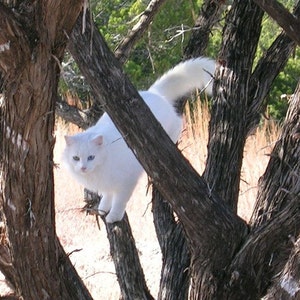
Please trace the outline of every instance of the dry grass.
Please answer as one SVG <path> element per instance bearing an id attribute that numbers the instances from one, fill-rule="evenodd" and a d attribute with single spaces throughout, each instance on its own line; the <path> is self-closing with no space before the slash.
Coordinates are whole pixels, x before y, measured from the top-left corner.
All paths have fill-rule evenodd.
<path id="1" fill-rule="evenodd" d="M 65 173 L 63 169 L 57 168 L 55 172 L 55 191 L 57 232 L 60 239 L 80 275 L 95 299 L 119 299 L 119 289 L 109 251 L 109 247 L 104 226 L 99 230 L 95 221 L 94 217 L 85 215 L 81 210 L 83 203 L 83 197 L 82 188 Z M 150 195 L 146 196 L 146 177 L 144 176 L 137 187 L 133 197 L 129 203 L 127 210 L 145 273 L 148 285 L 153 295 L 157 295 L 160 273 L 161 257 L 153 225 L 150 202 Z M 248 220 L 251 214 L 256 193 L 257 180 L 262 174 L 268 161 L 268 156 L 277 137 L 278 131 L 275 125 L 269 122 L 256 131 L 247 141 L 243 166 L 239 207 L 239 213 L 244 219 Z M 198 172 L 202 173 L 205 165 L 209 114 L 206 104 L 198 104 L 196 108 L 197 113 L 192 115 L 188 106 L 186 112 L 186 125 L 179 146 Z M 56 132 L 55 162 L 60 163 L 60 154 L 64 145 L 63 136 L 67 131 L 75 132 L 74 127 L 67 128 L 59 122 Z M 4 294 L 8 291 L 1 289 L 3 282 L 0 277 L 0 294 Z"/>
<path id="2" fill-rule="evenodd" d="M 258 179 L 263 173 L 269 160 L 269 156 L 276 141 L 279 134 L 279 128 L 273 120 L 264 120 L 262 124 L 247 140 L 244 152 L 244 157 L 242 169 L 242 173 L 240 187 L 240 193 L 238 207 L 238 213 L 244 220 L 248 221 L 251 215 L 256 196 Z M 208 131 L 209 115 L 209 109 L 207 103 L 197 102 L 196 109 L 196 114 L 192 114 L 188 104 L 186 108 L 186 128 L 183 133 L 180 146 L 184 154 L 190 161 L 200 175 L 204 171 L 207 152 Z"/>

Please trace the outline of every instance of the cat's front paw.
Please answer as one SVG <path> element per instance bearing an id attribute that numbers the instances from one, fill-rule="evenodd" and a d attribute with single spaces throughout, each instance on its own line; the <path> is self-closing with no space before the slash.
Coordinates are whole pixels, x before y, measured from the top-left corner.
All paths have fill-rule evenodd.
<path id="1" fill-rule="evenodd" d="M 109 212 L 107 216 L 105 217 L 106 223 L 112 223 L 117 222 L 122 220 L 124 216 L 124 212 L 122 213 L 111 212 L 113 211 Z"/>
<path id="2" fill-rule="evenodd" d="M 102 216 L 104 216 L 109 213 L 105 211 L 98 208 L 98 213 Z"/>
<path id="3" fill-rule="evenodd" d="M 98 211 L 101 216 L 107 215 L 111 209 L 111 199 L 107 197 L 103 197 L 100 202 L 98 206 Z"/>

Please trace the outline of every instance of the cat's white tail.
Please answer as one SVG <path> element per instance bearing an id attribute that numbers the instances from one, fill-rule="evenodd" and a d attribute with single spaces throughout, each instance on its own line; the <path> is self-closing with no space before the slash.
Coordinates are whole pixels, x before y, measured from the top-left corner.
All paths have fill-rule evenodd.
<path id="1" fill-rule="evenodd" d="M 206 88 L 206 92 L 210 94 L 212 93 L 212 77 L 214 73 L 215 69 L 215 64 L 214 60 L 204 57 L 198 57 L 200 58 L 191 59 L 183 62 L 179 64 L 170 70 L 161 77 L 150 87 L 148 91 L 164 96 L 169 102 L 173 104 L 180 98 L 186 95 L 190 92 L 197 88 L 202 90 L 202 89 Z"/>

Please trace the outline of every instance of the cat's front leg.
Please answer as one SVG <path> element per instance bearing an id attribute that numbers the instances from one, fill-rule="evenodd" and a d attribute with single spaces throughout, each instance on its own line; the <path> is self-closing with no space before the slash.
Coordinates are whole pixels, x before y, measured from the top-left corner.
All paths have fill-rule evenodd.
<path id="1" fill-rule="evenodd" d="M 126 207 L 126 205 L 131 195 L 131 192 L 124 194 L 124 191 L 122 191 L 122 194 L 118 194 L 113 197 L 111 210 L 110 210 L 109 214 L 105 218 L 107 223 L 113 223 L 119 221 L 121 221 L 124 216 Z"/>
<path id="2" fill-rule="evenodd" d="M 108 194 L 103 194 L 100 202 L 98 206 L 98 210 L 100 215 L 104 215 L 108 214 L 111 209 L 112 205 L 112 196 Z"/>

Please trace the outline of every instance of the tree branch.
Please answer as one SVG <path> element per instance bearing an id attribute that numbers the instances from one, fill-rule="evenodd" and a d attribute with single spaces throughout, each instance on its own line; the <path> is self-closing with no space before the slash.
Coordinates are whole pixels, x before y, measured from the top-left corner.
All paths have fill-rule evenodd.
<path id="1" fill-rule="evenodd" d="M 299 82 L 293 98 L 290 104 L 285 122 L 280 136 L 271 154 L 271 157 L 266 170 L 259 183 L 259 190 L 255 209 L 251 218 L 251 224 L 253 228 L 259 227 L 274 216 L 280 210 L 290 202 L 293 199 L 299 195 L 300 191 L 298 174 L 300 174 L 300 163 L 298 159 L 300 155 L 300 141 L 299 137 L 300 131 L 300 82 Z"/>
<path id="2" fill-rule="evenodd" d="M 147 29 L 157 13 L 166 0 L 151 0 L 144 12 L 141 15 L 139 20 L 133 28 L 129 31 L 127 35 L 117 47 L 115 51 L 115 55 L 121 64 L 124 64 L 127 60 L 134 45 L 141 37 Z"/>
<path id="3" fill-rule="evenodd" d="M 194 272 L 202 272 L 198 268 L 202 262 L 207 265 L 206 275 L 224 268 L 229 262 L 247 231 L 247 225 L 229 209 L 221 199 L 211 192 L 205 182 L 182 156 L 143 101 L 121 69 L 113 54 L 109 50 L 102 37 L 98 32 L 94 31 L 91 55 L 87 56 L 82 50 L 91 38 L 86 33 L 78 37 L 78 28 L 71 35 L 72 42 L 70 46 L 72 53 L 82 72 L 90 84 L 95 97 L 103 106 L 105 110 L 111 117 L 124 138 L 135 154 L 161 193 L 171 204 L 182 223 L 189 239 L 195 256 L 200 263 L 195 265 Z M 213 256 L 218 259 L 212 261 L 207 261 L 207 257 Z M 86 26 L 91 26 L 88 21 Z M 227 246 L 223 248 L 225 241 Z"/>
<path id="4" fill-rule="evenodd" d="M 148 289 L 140 262 L 138 252 L 136 248 L 135 241 L 133 237 L 127 215 L 126 213 L 122 222 L 118 222 L 111 224 L 106 224 L 107 234 L 110 244 L 110 251 L 114 261 L 123 300 L 139 299 L 144 300 L 154 300 Z"/>
<path id="5" fill-rule="evenodd" d="M 252 230 L 238 253 L 232 262 L 228 273 L 231 279 L 227 281 L 231 283 L 228 289 L 228 293 L 223 297 L 227 299 L 260 299 L 265 293 L 270 284 L 271 279 L 276 277 L 282 270 L 289 257 L 291 250 L 294 246 L 293 241 L 297 238 L 300 228 L 300 202 L 299 196 L 288 203 L 286 207 L 276 213 L 276 216 L 264 223 L 263 225 Z M 248 270 L 251 265 L 251 271 Z"/>
<path id="6" fill-rule="evenodd" d="M 139 259 L 138 253 L 127 217 L 125 217 L 122 221 L 111 225 L 105 223 L 110 244 L 110 248 L 116 271 L 117 276 L 121 290 L 122 296 L 125 299 L 132 299 L 133 295 L 137 295 L 136 299 L 153 299 L 146 284 L 143 271 Z M 82 33 L 82 18 L 79 18 L 76 25 L 73 30 L 69 44 L 69 49 L 72 55 L 77 62 L 83 61 L 79 65 L 79 66 L 85 61 L 88 56 L 90 60 L 97 61 L 97 64 L 102 64 L 102 57 L 97 55 L 95 51 L 95 47 L 102 51 L 102 45 L 99 49 L 99 34 L 94 24 L 90 19 L 86 19 L 86 27 L 84 36 Z M 96 93 L 94 91 L 94 99 L 97 99 L 102 96 L 102 92 Z M 84 73 L 91 86 L 94 81 Z M 93 77 L 101 79 L 102 75 L 96 70 L 92 70 L 94 71 L 99 75 Z M 96 101 L 95 106 L 103 107 L 103 103 Z M 96 197 L 97 196 L 89 192 L 86 192 L 86 196 Z M 90 43 L 86 41 L 92 41 L 92 57 L 90 50 Z M 106 96 L 106 100 L 109 101 L 111 97 L 110 92 Z M 134 270 L 134 272 L 126 273 L 129 270 Z M 115 61 L 113 54 L 111 54 L 111 55 Z M 119 83 L 113 83 L 114 86 Z"/>
<path id="7" fill-rule="evenodd" d="M 300 22 L 299 17 L 297 17 L 289 12 L 283 5 L 275 0 L 252 0 L 258 5 L 269 15 L 283 28 L 287 35 L 299 45 L 300 45 Z"/>
<path id="8" fill-rule="evenodd" d="M 156 231 L 162 254 L 163 265 L 162 265 L 160 286 L 158 299 L 187 299 L 190 280 L 190 272 L 187 271 L 190 265 L 190 252 L 188 248 L 188 243 L 182 225 L 180 221 L 175 221 L 173 210 L 169 203 L 164 199 L 153 185 L 152 202 L 154 222 Z M 202 55 L 207 47 L 211 30 L 218 20 L 222 10 L 222 3 L 217 3 L 216 1 L 206 0 L 201 9 L 184 54 L 184 58 L 198 57 Z M 182 102 L 182 112 L 187 98 L 185 97 Z"/>
<path id="9" fill-rule="evenodd" d="M 189 41 L 185 49 L 184 54 L 185 58 L 187 58 L 203 56 L 205 52 L 213 26 L 218 22 L 224 5 L 224 1 L 216 1 L 206 0 L 201 8 L 201 10 L 193 28 Z"/>
<path id="10" fill-rule="evenodd" d="M 264 296 L 263 300 L 284 299 L 298 299 L 299 295 L 300 288 L 299 281 L 300 283 L 299 272 L 300 250 L 300 238 L 299 235 L 294 244 L 294 247 L 286 264 L 280 274 L 273 279 L 273 283 L 271 287 L 268 291 L 266 296 Z M 293 243 L 293 237 L 291 237 L 291 243 Z"/>
<path id="11" fill-rule="evenodd" d="M 71 122 L 75 124 L 79 127 L 84 129 L 87 128 L 88 121 L 86 113 L 74 106 L 69 105 L 67 102 L 59 97 L 57 97 L 56 104 L 56 114 L 67 122 Z"/>
<path id="12" fill-rule="evenodd" d="M 188 269 L 190 265 L 190 253 L 187 240 L 185 236 L 183 227 L 180 221 L 175 221 L 173 210 L 169 203 L 165 200 L 163 198 L 155 187 L 154 187 L 152 195 L 152 208 L 153 212 L 155 229 L 162 253 L 162 267 L 161 272 L 160 287 L 157 300 L 162 300 L 169 299 L 167 300 L 187 299 L 188 295 L 190 279 L 190 273 Z"/>
<path id="13" fill-rule="evenodd" d="M 269 91 L 274 80 L 285 65 L 290 55 L 296 46 L 296 43 L 283 32 L 277 37 L 277 38 L 259 61 L 250 79 L 249 92 L 249 102 L 247 116 L 247 129 L 248 135 L 258 125 L 261 113 L 264 111 L 264 107 L 263 102 L 266 96 Z M 295 5 L 294 14 L 296 17 L 300 17 L 300 1 Z"/>
<path id="14" fill-rule="evenodd" d="M 281 271 L 290 254 L 293 245 L 290 240 L 296 239 L 300 230 L 300 204 L 299 197 L 300 191 L 299 182 L 300 164 L 298 158 L 300 154 L 300 105 L 300 83 L 299 83 L 291 102 L 281 135 L 272 152 L 270 160 L 264 175 L 260 178 L 258 195 L 256 205 L 250 221 L 251 229 L 251 233 L 247 239 L 244 246 L 236 257 L 232 267 L 232 272 L 237 269 L 241 276 L 236 282 L 237 286 L 244 280 L 250 281 L 247 286 L 255 287 L 257 295 L 261 297 L 267 288 L 272 278 Z M 254 269 L 252 274 L 261 274 L 259 278 L 266 278 L 258 283 L 251 273 L 246 271 L 249 266 L 249 262 Z M 245 293 L 253 294 L 253 291 L 245 290 Z"/>
<path id="15" fill-rule="evenodd" d="M 127 35 L 117 47 L 115 51 L 115 55 L 116 57 L 122 65 L 126 62 L 129 56 L 131 51 L 134 46 L 142 36 L 149 26 L 157 13 L 166 0 L 152 0 L 149 4 L 145 10 L 141 15 L 139 21 L 135 25 L 128 33 Z M 85 115 L 89 116 L 89 117 L 83 119 L 79 116 L 83 113 L 79 110 L 76 113 L 76 108 L 70 106 L 66 103 L 62 103 L 62 100 L 57 107 L 57 111 L 58 115 L 65 119 L 66 121 L 71 122 L 82 128 L 86 128 L 88 127 L 93 124 L 95 120 L 98 120 L 103 112 L 96 103 L 90 108 L 86 112 L 85 110 Z M 90 117 L 93 116 L 92 120 L 94 121 L 90 124 Z M 87 28 L 84 30 L 88 30 Z"/>
<path id="16" fill-rule="evenodd" d="M 122 297 L 122 300 L 129 300 L 133 299 L 150 300 L 154 299 L 151 295 L 148 289 L 140 261 L 134 238 L 133 237 L 127 214 L 126 213 L 122 221 L 111 224 L 106 223 L 104 215 L 101 217 L 106 227 L 107 235 L 110 245 L 110 252 L 114 263 Z M 85 189 L 84 197 L 87 204 L 84 208 L 90 214 L 95 214 L 98 218 L 98 206 L 101 200 L 98 194 L 89 191 Z"/>

